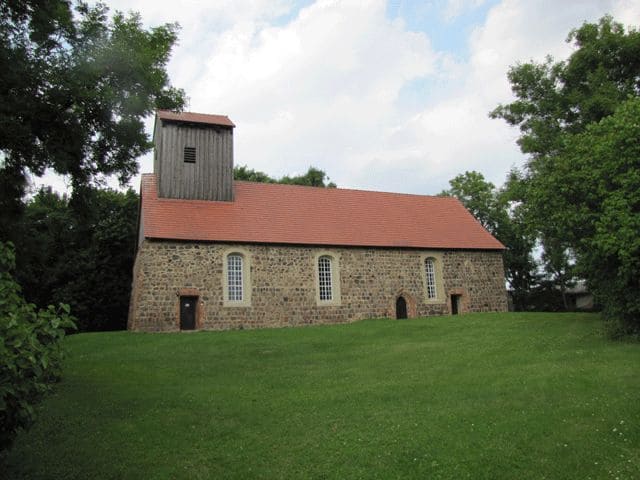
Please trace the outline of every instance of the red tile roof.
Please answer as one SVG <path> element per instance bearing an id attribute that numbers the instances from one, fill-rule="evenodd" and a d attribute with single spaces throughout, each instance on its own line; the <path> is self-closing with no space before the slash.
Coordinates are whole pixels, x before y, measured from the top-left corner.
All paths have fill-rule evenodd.
<path id="1" fill-rule="evenodd" d="M 157 110 L 157 116 L 159 119 L 173 121 L 205 124 L 231 127 L 235 127 L 235 124 L 226 116 L 220 115 L 204 114 L 189 112 L 184 112 L 178 113 L 166 110 Z"/>
<path id="2" fill-rule="evenodd" d="M 143 174 L 141 187 L 143 235 L 148 238 L 184 240 L 340 246 L 399 247 L 446 249 L 504 249 L 503 245 L 484 229 L 456 198 L 427 196 L 342 189 L 333 189 L 247 182 L 234 182 L 235 201 L 229 202 L 158 198 L 155 174 Z"/>

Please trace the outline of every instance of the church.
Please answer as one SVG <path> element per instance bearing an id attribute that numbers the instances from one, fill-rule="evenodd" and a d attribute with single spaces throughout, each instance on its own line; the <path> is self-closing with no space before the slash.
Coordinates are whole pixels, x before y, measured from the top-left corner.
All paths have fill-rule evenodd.
<path id="1" fill-rule="evenodd" d="M 333 188 L 325 188 L 233 181 L 233 123 L 227 116 L 157 111 L 154 130 L 154 173 L 142 176 L 137 251 L 134 266 L 128 328 L 135 331 L 219 330 L 344 323 L 370 318 L 410 319 L 416 317 L 507 310 L 502 244 L 486 231 L 456 198 Z"/>

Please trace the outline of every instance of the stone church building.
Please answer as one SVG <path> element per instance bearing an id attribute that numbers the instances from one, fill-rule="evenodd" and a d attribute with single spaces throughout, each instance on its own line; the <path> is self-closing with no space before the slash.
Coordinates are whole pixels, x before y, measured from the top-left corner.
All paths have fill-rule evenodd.
<path id="1" fill-rule="evenodd" d="M 405 318 L 487 311 L 507 311 L 507 305 L 502 254 L 504 247 L 481 226 L 456 198 L 233 181 L 233 123 L 225 116 L 159 111 L 156 115 L 154 173 L 142 175 L 138 241 L 128 324 L 130 330 L 153 331 L 206 330 L 291 326 L 350 322 L 368 318 Z"/>

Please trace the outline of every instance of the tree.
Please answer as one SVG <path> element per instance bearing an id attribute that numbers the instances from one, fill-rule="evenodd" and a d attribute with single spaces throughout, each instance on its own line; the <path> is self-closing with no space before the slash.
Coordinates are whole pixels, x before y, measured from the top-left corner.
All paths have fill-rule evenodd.
<path id="1" fill-rule="evenodd" d="M 323 171 L 313 167 L 309 167 L 308 171 L 305 174 L 291 177 L 287 176 L 282 177 L 277 183 L 287 184 L 309 186 L 318 187 L 333 188 L 337 187 L 335 183 L 329 181 L 328 175 Z"/>
<path id="2" fill-rule="evenodd" d="M 443 191 L 440 195 L 457 197 L 463 204 L 485 228 L 506 246 L 504 260 L 506 277 L 511 289 L 515 308 L 519 310 L 525 310 L 528 305 L 528 297 L 536 278 L 536 264 L 532 256 L 532 251 L 535 244 L 535 237 L 527 226 L 523 219 L 518 203 L 517 192 L 515 188 L 517 177 L 513 173 L 503 189 L 498 189 L 490 182 L 486 181 L 481 173 L 474 171 L 468 171 L 450 180 L 450 189 Z"/>
<path id="3" fill-rule="evenodd" d="M 590 124 L 598 121 L 614 112 L 618 105 L 630 96 L 637 96 L 640 91 L 640 32 L 632 28 L 626 33 L 624 27 L 606 15 L 596 24 L 585 23 L 581 27 L 570 32 L 566 42 L 573 42 L 576 49 L 566 62 L 554 62 L 550 56 L 542 65 L 534 62 L 519 64 L 509 69 L 508 77 L 517 100 L 507 105 L 499 105 L 490 115 L 494 118 L 502 118 L 512 125 L 518 126 L 522 132 L 518 142 L 523 152 L 532 156 L 528 168 L 535 168 L 537 159 L 545 160 L 556 155 L 564 143 L 563 135 L 582 132 Z"/>
<path id="4" fill-rule="evenodd" d="M 640 98 L 633 98 L 621 104 L 614 114 L 588 126 L 583 133 L 568 136 L 560 155 L 554 160 L 553 169 L 549 166 L 532 180 L 531 195 L 535 202 L 550 201 L 555 208 L 549 210 L 549 222 L 558 226 L 559 231 L 576 256 L 578 273 L 585 278 L 608 317 L 621 320 L 625 332 L 640 332 L 640 298 L 637 293 L 640 282 L 640 173 Z"/>
<path id="5" fill-rule="evenodd" d="M 238 166 L 234 167 L 234 179 L 237 180 L 254 182 L 265 183 L 277 183 L 276 179 L 271 177 L 267 174 L 263 172 L 250 169 L 245 165 L 243 166 Z"/>
<path id="6" fill-rule="evenodd" d="M 138 170 L 137 158 L 151 149 L 151 142 L 144 130 L 143 119 L 157 108 L 179 109 L 185 104 L 184 92 L 170 86 L 165 67 L 177 38 L 177 24 L 168 24 L 145 30 L 138 14 L 124 15 L 118 12 L 109 20 L 107 7 L 101 4 L 91 7 L 78 0 L 74 13 L 69 0 L 51 0 L 47 2 L 32 0 L 12 0 L 0 3 L 0 184 L 13 186 L 1 192 L 0 205 L 7 205 L 18 214 L 28 175 L 41 176 L 47 168 L 69 177 L 74 188 L 89 185 L 108 175 L 116 175 L 124 185 Z M 3 212 L 0 234 L 6 235 L 11 227 Z"/>
<path id="7" fill-rule="evenodd" d="M 67 305 L 60 305 L 57 309 L 51 306 L 45 309 L 37 310 L 35 306 L 26 302 L 22 296 L 20 288 L 11 275 L 15 260 L 12 245 L 0 242 L 0 451 L 10 448 L 18 431 L 29 427 L 34 419 L 33 407 L 47 393 L 51 391 L 53 385 L 60 377 L 61 371 L 62 349 L 61 342 L 65 334 L 65 329 L 75 328 Z"/>
<path id="8" fill-rule="evenodd" d="M 499 194 L 494 184 L 485 180 L 484 176 L 480 172 L 474 171 L 467 171 L 463 174 L 458 175 L 449 181 L 450 188 L 440 193 L 441 196 L 452 196 L 457 198 L 488 231 L 495 235 L 499 224 L 503 222 L 507 216 L 506 205 L 502 204 Z"/>
<path id="9" fill-rule="evenodd" d="M 546 276 L 545 280 L 549 282 L 552 288 L 557 287 L 560 291 L 564 310 L 569 310 L 569 304 L 567 296 L 567 289 L 575 284 L 575 271 L 574 266 L 571 261 L 571 253 L 569 245 L 565 239 L 551 237 L 551 238 L 542 237 L 541 244 L 543 248 L 541 259 Z"/>
<path id="10" fill-rule="evenodd" d="M 507 105 L 500 105 L 490 114 L 495 118 L 502 118 L 522 131 L 519 142 L 522 151 L 529 155 L 522 181 L 528 222 L 534 225 L 543 244 L 548 265 L 558 272 L 569 271 L 572 266 L 570 259 L 575 258 L 576 272 L 586 279 L 608 317 L 622 320 L 625 330 L 640 330 L 640 311 L 637 307 L 637 281 L 638 251 L 627 230 L 637 223 L 638 212 L 630 185 L 634 185 L 637 154 L 632 147 L 640 137 L 634 127 L 638 120 L 632 116 L 640 90 L 640 32 L 634 29 L 627 30 L 607 16 L 595 24 L 586 23 L 570 33 L 568 39 L 577 48 L 565 62 L 555 62 L 550 58 L 543 64 L 530 63 L 517 65 L 510 70 L 509 77 L 517 100 Z M 620 242 L 614 247 L 609 241 Z"/>
<path id="11" fill-rule="evenodd" d="M 78 327 L 82 331 L 125 329 L 126 323 L 135 250 L 138 205 L 138 196 L 132 189 L 125 193 L 111 190 L 91 189 L 83 191 L 81 208 L 74 206 L 74 197 L 61 196 L 47 188 L 43 188 L 27 203 L 21 224 L 23 241 L 17 247 L 17 277 L 21 284 L 26 298 L 38 305 L 63 302 L 68 303 L 77 318 Z"/>
<path id="12" fill-rule="evenodd" d="M 323 171 L 311 166 L 305 174 L 296 176 L 285 176 L 279 179 L 274 178 L 263 172 L 250 169 L 246 166 L 238 166 L 234 168 L 234 179 L 239 180 L 266 183 L 275 183 L 320 187 L 331 188 L 335 188 L 337 184 L 330 182 L 327 174 Z"/>

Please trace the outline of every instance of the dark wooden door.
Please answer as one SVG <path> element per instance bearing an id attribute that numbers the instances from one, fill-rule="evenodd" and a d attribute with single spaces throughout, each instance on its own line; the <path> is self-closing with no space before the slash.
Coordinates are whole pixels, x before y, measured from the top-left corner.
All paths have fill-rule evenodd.
<path id="1" fill-rule="evenodd" d="M 399 319 L 406 319 L 407 317 L 407 307 L 406 300 L 401 296 L 397 298 L 396 303 L 396 318 Z"/>
<path id="2" fill-rule="evenodd" d="M 181 330 L 194 330 L 196 325 L 196 317 L 197 301 L 198 297 L 192 296 L 180 296 L 180 326 Z"/>
<path id="3" fill-rule="evenodd" d="M 452 315 L 457 315 L 459 312 L 459 305 L 460 295 L 451 295 L 451 311 Z"/>

